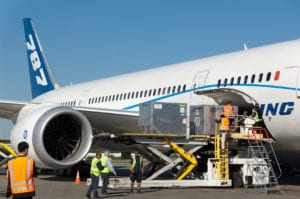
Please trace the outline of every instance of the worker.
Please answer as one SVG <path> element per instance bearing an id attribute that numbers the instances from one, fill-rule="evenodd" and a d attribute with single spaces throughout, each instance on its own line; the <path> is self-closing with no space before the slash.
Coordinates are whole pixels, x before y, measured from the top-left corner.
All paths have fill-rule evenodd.
<path id="1" fill-rule="evenodd" d="M 101 171 L 104 167 L 101 164 L 101 160 L 100 162 L 101 157 L 101 153 L 99 152 L 97 152 L 95 157 L 92 160 L 90 169 L 91 183 L 86 194 L 87 199 L 88 198 L 91 198 L 91 192 L 94 191 L 94 197 L 95 199 L 99 199 L 100 198 L 98 192 L 99 177 L 101 173 Z"/>
<path id="2" fill-rule="evenodd" d="M 143 159 L 139 152 L 137 151 L 135 151 L 131 156 L 129 164 L 130 172 L 130 192 L 133 192 L 134 184 L 135 180 L 137 183 L 137 193 L 140 193 L 141 189 L 142 175 L 143 177 L 144 170 L 143 163 Z"/>
<path id="3" fill-rule="evenodd" d="M 252 108 L 252 112 L 251 117 L 254 121 L 255 123 L 254 124 L 255 126 L 259 126 L 260 118 L 259 120 L 259 115 L 256 107 L 255 106 Z"/>
<path id="4" fill-rule="evenodd" d="M 100 160 L 102 165 L 104 168 L 105 169 L 101 170 L 101 177 L 103 182 L 102 187 L 102 193 L 103 195 L 107 195 L 108 194 L 107 189 L 107 187 L 109 183 L 109 175 L 111 171 L 115 176 L 117 175 L 115 170 L 113 166 L 109 157 L 110 154 L 109 151 L 105 151 L 103 155 Z"/>
<path id="5" fill-rule="evenodd" d="M 232 106 L 230 101 L 228 101 L 224 107 L 223 106 L 222 113 L 223 113 L 225 117 L 229 118 L 231 116 L 235 114 L 235 108 Z"/>
<path id="6" fill-rule="evenodd" d="M 238 124 L 240 128 L 240 133 L 245 133 L 245 121 L 248 117 L 248 113 L 246 109 L 243 113 L 244 114 L 240 116 L 238 120 Z"/>
<path id="7" fill-rule="evenodd" d="M 9 160 L 7 164 L 8 166 L 8 183 L 6 197 L 9 198 L 12 194 L 12 198 L 15 199 L 15 198 L 32 199 L 33 196 L 35 196 L 35 190 L 34 177 L 37 177 L 37 171 L 36 169 L 34 160 L 28 157 L 27 158 L 29 148 L 29 144 L 27 142 L 23 141 L 18 144 L 17 149 L 18 147 L 18 155 L 16 158 Z"/>
<path id="8" fill-rule="evenodd" d="M 221 134 L 221 147 L 223 151 L 225 148 L 225 143 L 227 134 L 229 130 L 229 119 L 227 116 L 226 118 L 224 114 L 221 114 L 219 118 L 216 119 L 216 122 L 219 123 L 219 134 Z"/>

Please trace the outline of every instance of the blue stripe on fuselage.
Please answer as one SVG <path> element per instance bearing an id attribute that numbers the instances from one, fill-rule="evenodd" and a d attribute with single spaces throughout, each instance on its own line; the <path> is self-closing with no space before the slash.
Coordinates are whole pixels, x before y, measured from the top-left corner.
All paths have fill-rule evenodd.
<path id="1" fill-rule="evenodd" d="M 209 85 L 201 86 L 196 88 L 190 89 L 180 92 L 167 95 L 151 99 L 152 100 L 145 101 L 142 103 L 146 103 L 157 102 L 163 99 L 171 98 L 171 97 L 183 94 L 190 92 L 194 92 L 196 90 L 206 89 L 209 88 L 228 88 L 233 86 L 244 87 L 253 87 L 270 88 L 274 89 L 293 90 L 300 90 L 300 88 L 291 87 L 283 86 L 268 85 L 260 84 L 233 84 L 227 87 L 224 87 L 224 84 L 220 84 L 219 87 L 218 86 L 218 84 L 211 84 L 213 85 Z M 129 110 L 135 108 L 136 108 L 140 105 L 138 104 L 134 104 L 130 106 L 128 106 L 123 108 L 123 110 Z"/>

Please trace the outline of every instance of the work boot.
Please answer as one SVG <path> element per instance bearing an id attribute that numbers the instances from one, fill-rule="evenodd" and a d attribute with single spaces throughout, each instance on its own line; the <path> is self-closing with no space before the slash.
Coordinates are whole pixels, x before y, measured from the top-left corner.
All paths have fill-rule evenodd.
<path id="1" fill-rule="evenodd" d="M 108 195 L 108 192 L 107 191 L 103 191 L 102 194 L 104 195 Z"/>
<path id="2" fill-rule="evenodd" d="M 141 189 L 139 189 L 141 188 L 137 189 L 137 193 L 141 193 Z"/>
<path id="3" fill-rule="evenodd" d="M 130 193 L 133 193 L 133 189 L 130 189 Z"/>
<path id="4" fill-rule="evenodd" d="M 87 198 L 91 198 L 91 196 L 87 194 L 86 195 Z"/>

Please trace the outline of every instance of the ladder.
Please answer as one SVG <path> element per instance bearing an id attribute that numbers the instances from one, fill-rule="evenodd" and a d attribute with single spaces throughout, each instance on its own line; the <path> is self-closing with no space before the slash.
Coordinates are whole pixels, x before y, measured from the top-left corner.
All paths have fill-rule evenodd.
<path id="1" fill-rule="evenodd" d="M 217 160 L 215 163 L 216 170 L 217 176 L 217 180 L 228 180 L 229 178 L 229 173 L 228 156 L 228 142 L 226 137 L 225 145 L 225 149 L 222 149 L 221 146 L 221 135 L 217 134 L 215 136 L 215 159 Z"/>
<path id="2" fill-rule="evenodd" d="M 248 139 L 248 157 L 253 159 L 254 163 L 254 167 L 259 174 L 253 176 L 253 181 L 255 181 L 255 189 L 261 188 L 260 189 L 261 192 L 270 193 L 278 193 L 278 194 L 282 193 L 281 189 L 279 185 L 278 180 L 281 174 L 281 172 L 278 160 L 272 145 L 272 139 L 270 139 L 265 128 L 257 127 L 252 127 L 248 133 L 252 133 L 254 139 Z M 276 176 L 274 169 L 275 165 L 278 169 L 278 176 Z M 265 135 L 266 139 L 262 139 Z M 245 187 L 248 188 L 248 185 Z"/>

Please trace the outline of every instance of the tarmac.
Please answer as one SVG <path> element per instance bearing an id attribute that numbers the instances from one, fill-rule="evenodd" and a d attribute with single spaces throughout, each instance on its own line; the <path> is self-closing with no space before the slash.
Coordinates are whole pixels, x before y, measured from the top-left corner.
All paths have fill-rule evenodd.
<path id="1" fill-rule="evenodd" d="M 129 193 L 129 187 L 120 189 L 121 188 L 108 189 L 109 195 L 101 195 L 101 189 L 98 190 L 101 198 L 106 198 L 113 199 L 117 198 L 144 199 L 169 199 L 180 198 L 186 199 L 193 198 L 210 199 L 214 198 L 219 199 L 251 199 L 255 198 L 260 199 L 269 199 L 273 198 L 284 199 L 293 199 L 300 198 L 300 176 L 295 176 L 293 177 L 282 177 L 279 181 L 282 190 L 282 194 L 269 194 L 262 192 L 258 189 L 253 188 L 249 189 L 241 188 L 237 189 L 227 188 L 142 188 L 141 193 Z M 35 199 L 85 199 L 85 194 L 88 188 L 86 178 L 80 178 L 80 184 L 75 183 L 77 177 L 71 178 L 58 177 L 51 175 L 41 175 L 35 178 L 36 190 L 36 195 Z M 5 193 L 7 182 L 5 175 L 0 175 L 0 199 L 5 198 Z"/>

